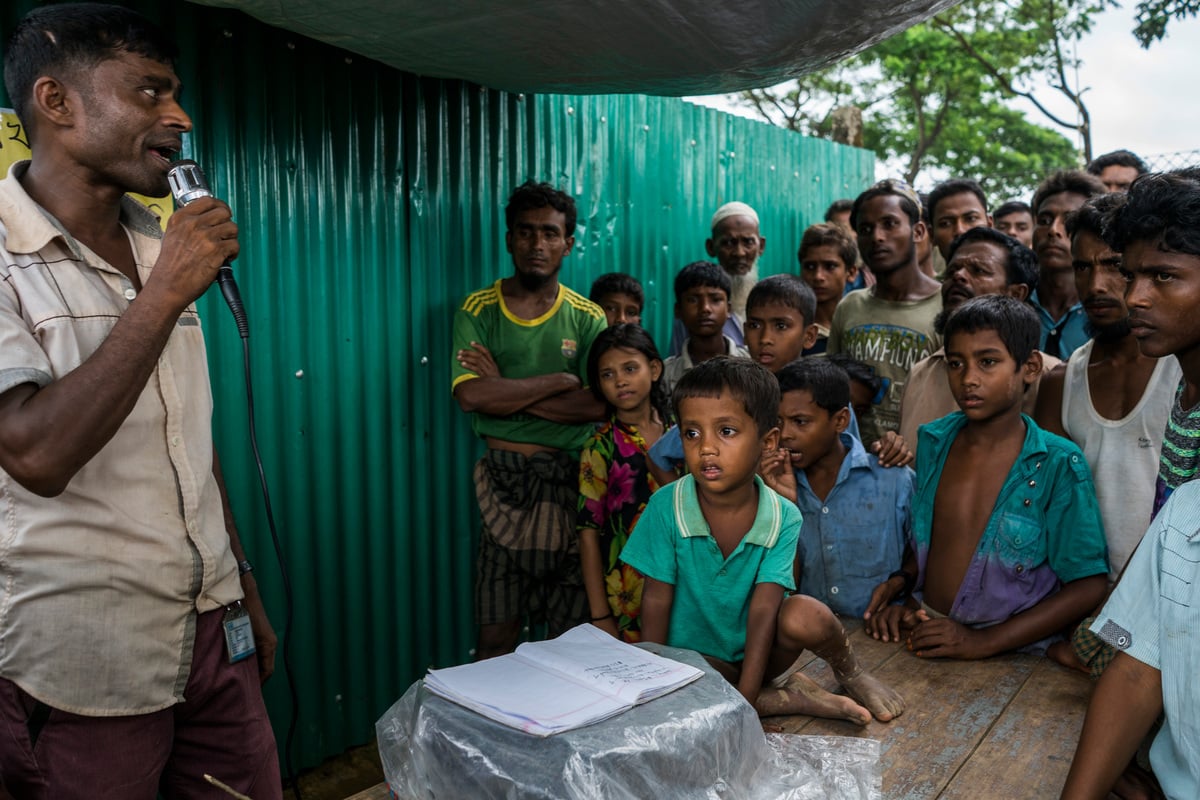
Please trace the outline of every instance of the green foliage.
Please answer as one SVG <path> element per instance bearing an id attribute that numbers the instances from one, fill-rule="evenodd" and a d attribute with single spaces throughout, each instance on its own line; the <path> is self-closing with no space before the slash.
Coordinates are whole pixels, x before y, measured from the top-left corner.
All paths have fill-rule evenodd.
<path id="1" fill-rule="evenodd" d="M 884 159 L 902 161 L 906 178 L 913 183 L 932 183 L 929 174 L 975 177 L 996 197 L 1024 196 L 1051 169 L 1079 165 L 1080 153 L 1063 134 L 1036 124 L 1006 105 L 1007 99 L 1023 95 L 1042 108 L 1028 88 L 1030 75 L 1047 73 L 1078 109 L 1078 119 L 1061 119 L 1043 110 L 1048 120 L 1087 139 L 1087 108 L 1066 80 L 1073 64 L 1064 54 L 1063 41 L 1088 32 L 1096 14 L 1112 5 L 1112 0 L 968 0 L 923 24 L 909 29 L 830 69 L 773 89 L 743 92 L 742 99 L 771 121 L 811 135 L 829 135 L 828 114 L 836 106 L 850 104 L 864 110 L 864 144 Z"/>
<path id="2" fill-rule="evenodd" d="M 1137 4 L 1135 11 L 1136 26 L 1133 32 L 1140 45 L 1147 49 L 1156 41 L 1164 39 L 1169 21 L 1195 17 L 1200 10 L 1200 3 L 1196 0 L 1143 0 Z"/>

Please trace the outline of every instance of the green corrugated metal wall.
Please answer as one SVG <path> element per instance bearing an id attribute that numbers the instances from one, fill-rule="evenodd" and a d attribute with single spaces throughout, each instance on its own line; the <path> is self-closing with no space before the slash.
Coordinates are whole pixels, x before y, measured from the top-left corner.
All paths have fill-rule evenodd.
<path id="1" fill-rule="evenodd" d="M 133 4 L 164 23 L 180 43 L 184 101 L 196 124 L 190 153 L 205 166 L 215 190 L 231 204 L 242 231 L 242 254 L 235 266 L 249 313 L 260 445 L 296 593 L 294 657 L 302 710 L 296 762 L 305 766 L 372 737 L 374 719 L 428 666 L 464 662 L 473 643 L 470 578 L 476 515 L 468 474 L 481 449 L 449 393 L 450 319 L 462 296 L 512 271 L 503 248 L 503 205 L 510 188 L 530 177 L 552 181 L 574 194 L 579 204 L 577 247 L 564 266 L 563 282 L 586 293 L 592 279 L 606 271 L 630 271 L 647 287 L 646 325 L 664 345 L 671 316 L 671 276 L 685 263 L 702 257 L 708 218 L 720 202 L 742 199 L 758 208 L 768 245 L 761 272 L 794 271 L 799 236 L 836 197 L 852 196 L 873 180 L 873 155 L 669 99 L 640 96 L 519 96 L 452 81 L 421 79 L 228 12 L 182 4 Z M 282 596 L 247 438 L 240 349 L 231 320 L 215 290 L 202 299 L 217 405 L 217 438 L 235 510 L 277 629 L 283 624 Z M 289 702 L 281 673 L 266 688 L 281 739 Z M 0 11 L 0 34 L 6 35 L 30 2 Z"/>

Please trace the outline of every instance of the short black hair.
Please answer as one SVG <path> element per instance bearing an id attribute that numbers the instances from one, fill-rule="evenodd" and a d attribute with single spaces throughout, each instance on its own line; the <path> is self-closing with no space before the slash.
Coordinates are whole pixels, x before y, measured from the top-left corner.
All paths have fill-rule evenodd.
<path id="1" fill-rule="evenodd" d="M 568 194 L 547 183 L 528 180 L 512 192 L 508 199 L 505 209 L 505 217 L 507 229 L 511 234 L 516 223 L 517 216 L 525 211 L 549 207 L 565 215 L 564 236 L 573 236 L 576 224 L 577 213 L 574 199 Z"/>
<path id="2" fill-rule="evenodd" d="M 833 201 L 826 210 L 824 214 L 824 220 L 828 223 L 833 222 L 835 215 L 850 212 L 853 207 L 854 201 L 848 198 L 844 198 Z"/>
<path id="3" fill-rule="evenodd" d="M 1068 236 L 1073 239 L 1078 233 L 1086 232 L 1102 239 L 1104 235 L 1104 219 L 1126 200 L 1125 193 L 1110 193 L 1089 199 L 1080 208 L 1068 214 L 1065 220 L 1065 225 Z"/>
<path id="4" fill-rule="evenodd" d="M 968 193 L 974 195 L 979 201 L 986 215 L 988 208 L 988 204 L 982 188 L 977 181 L 967 179 L 951 179 L 938 184 L 929 194 L 927 204 L 929 221 L 932 222 L 938 203 L 948 197 Z"/>
<path id="5" fill-rule="evenodd" d="M 781 369 L 776 375 L 780 388 L 781 395 L 791 391 L 807 391 L 811 394 L 814 404 L 832 414 L 848 407 L 850 403 L 850 377 L 842 367 L 826 358 L 806 358 L 792 362 Z"/>
<path id="6" fill-rule="evenodd" d="M 943 339 L 947 346 L 952 336 L 959 333 L 973 333 L 990 330 L 995 331 L 1018 366 L 1025 363 L 1036 349 L 1040 339 L 1041 325 L 1036 313 L 1027 303 L 1005 295 L 986 295 L 973 298 L 952 311 L 945 323 Z"/>
<path id="7" fill-rule="evenodd" d="M 858 261 L 858 249 L 855 237 L 843 227 L 835 223 L 816 223 L 804 231 L 798 251 L 798 260 L 802 263 L 807 252 L 813 248 L 823 246 L 833 246 L 837 251 L 839 257 L 847 269 L 854 267 Z"/>
<path id="8" fill-rule="evenodd" d="M 1116 207 L 1105 218 L 1104 239 L 1113 250 L 1122 252 L 1135 241 L 1149 240 L 1158 242 L 1159 248 L 1188 255 L 1200 256 L 1200 170 L 1187 169 L 1166 173 L 1149 173 L 1136 179 L 1130 187 L 1124 202 Z"/>
<path id="9" fill-rule="evenodd" d="M 697 261 L 685 265 L 676 276 L 674 282 L 674 290 L 676 302 L 681 302 L 684 293 L 695 287 L 713 287 L 723 290 L 728 298 L 732 293 L 732 283 L 729 274 L 717 264 L 707 261 Z"/>
<path id="10" fill-rule="evenodd" d="M 621 293 L 633 297 L 641 311 L 644 307 L 644 291 L 642 286 L 636 278 L 628 274 L 612 272 L 601 275 L 592 283 L 588 299 L 598 304 L 604 298 L 613 294 Z"/>
<path id="11" fill-rule="evenodd" d="M 1007 251 L 1006 274 L 1007 285 L 1023 284 L 1028 286 L 1031 294 L 1037 288 L 1039 273 L 1038 265 L 1035 253 L 1016 239 L 994 228 L 980 226 L 966 230 L 952 241 L 948 251 L 947 263 L 952 261 L 957 250 L 966 243 L 977 241 L 984 241 L 996 244 Z"/>
<path id="12" fill-rule="evenodd" d="M 1065 192 L 1075 193 L 1088 198 L 1108 193 L 1107 187 L 1095 176 L 1080 170 L 1056 170 L 1039 184 L 1030 203 L 1036 218 L 1040 206 L 1048 197 Z"/>
<path id="13" fill-rule="evenodd" d="M 859 195 L 852 204 L 850 223 L 856 231 L 859 212 L 864 203 L 876 197 L 885 196 L 893 196 L 899 199 L 901 207 L 912 225 L 922 220 L 924 211 L 920 203 L 920 198 L 906 182 L 892 179 L 887 179 L 877 183 Z"/>
<path id="14" fill-rule="evenodd" d="M 746 302 L 746 311 L 748 316 L 751 309 L 757 308 L 768 303 L 777 303 L 799 311 L 805 326 L 811 324 L 815 318 L 817 301 L 813 290 L 798 276 L 785 273 L 770 276 L 761 280 L 751 289 Z"/>
<path id="15" fill-rule="evenodd" d="M 765 367 L 757 362 L 743 357 L 718 356 L 705 361 L 686 372 L 677 383 L 671 400 L 678 418 L 682 400 L 694 398 L 716 398 L 727 392 L 742 405 L 746 413 L 754 420 L 759 436 L 765 435 L 771 429 L 777 427 L 780 398 L 779 384 L 774 375 Z"/>
<path id="16" fill-rule="evenodd" d="M 62 79 L 68 74 L 85 75 L 101 63 L 127 52 L 171 65 L 178 56 L 178 48 L 162 29 L 137 12 L 120 6 L 94 3 L 70 3 L 35 7 L 19 21 L 5 45 L 3 68 L 7 93 L 18 118 L 31 131 L 33 126 L 29 110 L 33 87 L 38 78 L 49 74 Z"/>
<path id="17" fill-rule="evenodd" d="M 1098 156 L 1086 165 L 1086 171 L 1090 174 L 1098 176 L 1108 167 L 1113 166 L 1131 167 L 1135 169 L 1139 175 L 1146 174 L 1149 170 L 1144 161 L 1134 153 L 1126 149 L 1120 149 Z"/>
<path id="18" fill-rule="evenodd" d="M 1002 204 L 993 211 L 993 219 L 996 220 L 1017 213 L 1023 213 L 1032 217 L 1033 213 L 1032 208 L 1025 202 L 1018 200 L 1011 200 Z"/>
<path id="19" fill-rule="evenodd" d="M 877 397 L 883 389 L 883 382 L 873 367 L 852 357 L 848 353 L 841 352 L 826 355 L 825 359 L 842 368 L 847 374 L 850 380 L 863 384 L 868 388 L 872 397 Z"/>

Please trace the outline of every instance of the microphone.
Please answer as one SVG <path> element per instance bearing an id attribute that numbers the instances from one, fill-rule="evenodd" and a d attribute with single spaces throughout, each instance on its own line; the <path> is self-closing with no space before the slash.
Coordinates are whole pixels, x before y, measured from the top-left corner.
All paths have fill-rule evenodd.
<path id="1" fill-rule="evenodd" d="M 182 159 L 173 163 L 167 174 L 172 196 L 177 204 L 182 207 L 199 198 L 213 196 L 202 170 L 194 160 Z M 241 339 L 248 339 L 248 323 L 238 288 L 228 260 L 219 269 L 217 279 L 218 286 L 234 318 Z"/>

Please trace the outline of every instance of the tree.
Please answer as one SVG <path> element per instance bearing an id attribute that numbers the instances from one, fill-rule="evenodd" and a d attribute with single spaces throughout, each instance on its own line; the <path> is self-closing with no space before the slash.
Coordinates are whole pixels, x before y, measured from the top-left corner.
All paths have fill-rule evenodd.
<path id="1" fill-rule="evenodd" d="M 1195 17 L 1200 10 L 1200 2 L 1196 0 L 1143 0 L 1135 7 L 1135 20 L 1137 24 L 1133 32 L 1140 45 L 1147 49 L 1155 42 L 1164 38 L 1169 21 Z"/>
<path id="2" fill-rule="evenodd" d="M 1079 165 L 1079 154 L 1064 136 L 1028 121 L 1024 115 L 1005 106 L 1005 100 L 1018 95 L 1029 99 L 1051 123 L 1078 133 L 1090 157 L 1090 129 L 1082 91 L 1072 88 L 1066 78 L 1073 63 L 1064 53 L 1064 43 L 1090 29 L 1092 18 L 1112 0 L 972 0 L 914 27 L 829 70 L 802 78 L 781 88 L 744 92 L 742 98 L 765 118 L 811 135 L 828 136 L 828 112 L 847 102 L 864 109 L 865 143 L 882 157 L 904 160 L 906 177 L 912 182 L 929 169 L 977 177 L 996 194 L 1012 196 L 1025 191 L 1051 168 Z M 1077 120 L 1056 117 L 1029 87 L 1033 74 L 1052 74 L 1055 85 L 1077 108 Z"/>
<path id="3" fill-rule="evenodd" d="M 1090 115 L 1082 96 L 1084 90 L 1072 86 L 1067 72 L 1077 63 L 1065 54 L 1066 44 L 1091 31 L 1096 14 L 1117 5 L 1116 0 L 1022 0 L 1016 3 L 981 0 L 933 17 L 930 24 L 948 34 L 989 76 L 995 89 L 1005 97 L 1022 97 L 1030 101 L 1048 121 L 1059 127 L 1073 131 L 1079 136 L 1085 162 L 1092 159 Z M 1031 75 L 1044 75 L 1052 87 L 1066 98 L 1077 111 L 1074 122 L 1055 115 L 1023 82 Z"/>

